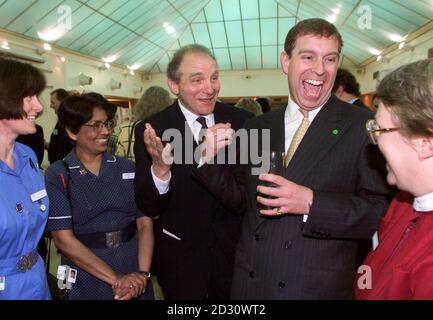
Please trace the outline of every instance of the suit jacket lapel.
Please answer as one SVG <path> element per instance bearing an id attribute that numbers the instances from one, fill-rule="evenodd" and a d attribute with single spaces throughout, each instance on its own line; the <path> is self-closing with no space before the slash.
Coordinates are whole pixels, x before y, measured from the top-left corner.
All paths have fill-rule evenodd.
<path id="1" fill-rule="evenodd" d="M 350 125 L 350 119 L 343 120 L 341 111 L 342 105 L 337 102 L 335 97 L 331 96 L 327 103 L 323 107 L 312 123 L 294 155 L 286 171 L 286 177 L 293 182 L 302 184 L 302 182 L 309 174 L 312 169 L 329 151 L 339 140 L 344 134 L 347 129 Z"/>

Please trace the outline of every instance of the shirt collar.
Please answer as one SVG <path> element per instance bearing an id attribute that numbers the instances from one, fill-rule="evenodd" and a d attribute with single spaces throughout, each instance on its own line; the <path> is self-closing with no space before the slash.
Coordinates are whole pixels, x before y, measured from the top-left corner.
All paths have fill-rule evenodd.
<path id="1" fill-rule="evenodd" d="M 413 207 L 415 211 L 422 212 L 428 212 L 433 211 L 433 193 L 430 193 L 419 197 L 415 197 L 413 203 Z"/>
<path id="2" fill-rule="evenodd" d="M 303 117 L 302 113 L 299 111 L 300 107 L 289 97 L 288 100 L 288 104 L 285 113 L 285 118 L 287 118 L 290 122 Z M 317 108 L 311 111 L 309 111 L 309 114 L 310 124 L 315 117 L 320 111 L 325 103 L 330 99 L 328 98 L 324 103 Z"/>
<path id="3" fill-rule="evenodd" d="M 353 104 L 357 99 L 358 101 L 358 98 L 354 98 L 350 100 L 349 99 L 348 103 Z"/>
<path id="4" fill-rule="evenodd" d="M 184 116 L 190 127 L 191 127 L 199 116 L 192 112 L 184 106 L 180 99 L 178 99 L 178 103 L 181 110 Z M 212 113 L 201 117 L 207 118 L 206 119 L 207 124 L 208 122 L 208 126 L 210 126 L 215 123 L 214 118 L 214 114 Z"/>

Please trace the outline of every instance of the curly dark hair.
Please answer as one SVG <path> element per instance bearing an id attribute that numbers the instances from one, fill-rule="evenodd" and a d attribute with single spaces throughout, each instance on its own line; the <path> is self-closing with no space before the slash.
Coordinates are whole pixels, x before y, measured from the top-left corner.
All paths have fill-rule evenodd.
<path id="1" fill-rule="evenodd" d="M 92 118 L 94 109 L 99 108 L 103 109 L 106 112 L 108 120 L 112 120 L 115 113 L 112 112 L 112 105 L 106 99 L 101 96 L 96 98 L 92 92 L 91 94 L 85 94 L 77 96 L 70 96 L 62 101 L 59 107 L 58 114 L 59 124 L 70 131 L 74 134 L 77 134 L 82 126 Z"/>

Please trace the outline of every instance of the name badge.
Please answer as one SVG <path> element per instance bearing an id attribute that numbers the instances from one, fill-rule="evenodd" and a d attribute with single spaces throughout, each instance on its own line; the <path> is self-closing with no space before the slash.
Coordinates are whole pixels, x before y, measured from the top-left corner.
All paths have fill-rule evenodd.
<path id="1" fill-rule="evenodd" d="M 378 246 L 379 245 L 378 232 L 376 231 L 373 236 L 372 238 L 372 242 L 373 250 L 377 250 L 376 249 Z"/>
<path id="2" fill-rule="evenodd" d="M 135 177 L 135 172 L 131 172 L 129 173 L 123 173 L 122 176 L 123 180 L 134 179 Z"/>
<path id="3" fill-rule="evenodd" d="M 47 196 L 47 194 L 46 189 L 43 189 L 39 191 L 30 195 L 32 202 L 35 202 Z"/>
<path id="4" fill-rule="evenodd" d="M 5 278 L 4 276 L 0 276 L 0 291 L 4 291 L 5 289 Z"/>

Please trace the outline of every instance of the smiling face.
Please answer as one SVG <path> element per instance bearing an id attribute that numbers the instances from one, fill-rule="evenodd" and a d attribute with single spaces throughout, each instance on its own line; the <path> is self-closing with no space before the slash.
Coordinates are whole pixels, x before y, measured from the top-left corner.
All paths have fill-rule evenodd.
<path id="1" fill-rule="evenodd" d="M 321 106 L 329 98 L 333 86 L 338 68 L 339 55 L 338 51 L 339 45 L 337 38 L 333 36 L 328 38 L 309 34 L 297 37 L 295 46 L 290 56 L 284 51 L 281 55 L 281 62 L 284 73 L 288 76 L 290 96 L 293 101 L 302 108 L 309 111 Z"/>
<path id="2" fill-rule="evenodd" d="M 181 101 L 187 109 L 197 115 L 207 115 L 213 112 L 220 89 L 219 75 L 216 62 L 209 56 L 203 53 L 189 52 L 185 54 L 179 67 L 180 81 L 176 82 L 172 80 L 168 80 L 168 84 L 171 90 Z"/>
<path id="3" fill-rule="evenodd" d="M 25 115 L 22 119 L 16 119 L 2 120 L 7 126 L 12 136 L 16 137 L 19 135 L 25 135 L 34 134 L 36 131 L 35 121 L 38 113 L 42 112 L 43 108 L 37 96 L 31 96 L 23 98 L 23 108 Z"/>
<path id="4" fill-rule="evenodd" d="M 85 124 L 81 126 L 77 134 L 71 133 L 67 128 L 67 132 L 71 139 L 76 142 L 77 153 L 80 153 L 90 155 L 99 155 L 106 151 L 107 147 L 108 139 L 112 131 L 103 126 L 100 131 L 94 129 L 91 125 L 99 121 L 105 123 L 108 118 L 106 112 L 101 108 L 97 107 L 93 109 L 93 115 L 91 119 Z"/>
<path id="5" fill-rule="evenodd" d="M 419 171 L 420 164 L 418 154 L 414 145 L 418 139 L 412 139 L 402 136 L 400 131 L 393 131 L 391 132 L 382 132 L 377 138 L 378 147 L 385 157 L 387 162 L 386 167 L 388 172 L 387 175 L 387 180 L 390 185 L 396 185 L 399 189 L 415 193 L 414 188 L 417 184 L 423 173 Z M 380 128 L 395 128 L 399 127 L 398 121 L 392 115 L 389 109 L 380 102 L 376 117 L 376 122 Z"/>

